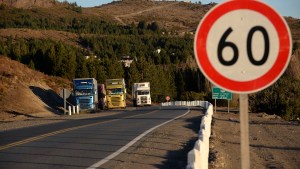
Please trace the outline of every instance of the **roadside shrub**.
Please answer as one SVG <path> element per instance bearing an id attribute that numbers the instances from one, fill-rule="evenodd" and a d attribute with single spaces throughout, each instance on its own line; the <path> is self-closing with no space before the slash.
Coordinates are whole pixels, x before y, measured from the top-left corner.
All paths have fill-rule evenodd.
<path id="1" fill-rule="evenodd" d="M 252 112 L 265 112 L 269 114 L 274 114 L 278 115 L 287 120 L 295 120 L 300 117 L 300 81 L 293 78 L 289 76 L 285 75 L 285 76 L 281 77 L 277 82 L 270 87 L 260 92 L 253 94 L 249 96 L 249 107 Z"/>
<path id="2" fill-rule="evenodd" d="M 204 100 L 204 98 L 206 94 L 202 92 L 200 93 L 195 92 L 191 91 L 187 91 L 189 92 L 185 92 L 181 95 L 180 100 L 189 101 L 200 100 Z"/>

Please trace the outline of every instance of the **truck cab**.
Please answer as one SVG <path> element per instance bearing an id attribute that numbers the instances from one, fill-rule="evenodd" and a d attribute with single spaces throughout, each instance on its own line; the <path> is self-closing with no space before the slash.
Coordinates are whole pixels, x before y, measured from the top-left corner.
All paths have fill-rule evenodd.
<path id="1" fill-rule="evenodd" d="M 139 83 L 134 83 L 132 87 L 132 92 L 133 102 L 134 106 L 140 106 L 147 105 L 151 105 L 151 99 L 150 86 L 150 82 L 143 82 Z"/>
<path id="2" fill-rule="evenodd" d="M 73 95 L 75 98 L 75 104 L 79 106 L 81 110 L 97 110 L 98 106 L 98 98 L 97 87 L 97 83 L 96 79 L 92 78 L 80 78 L 78 79 L 74 79 L 73 82 L 74 89 L 73 90 Z"/>
<path id="3" fill-rule="evenodd" d="M 107 101 L 107 105 L 108 109 L 117 108 L 126 108 L 126 89 L 125 82 L 123 78 L 119 79 L 107 79 L 106 82 L 106 90 L 107 98 L 106 96 Z"/>

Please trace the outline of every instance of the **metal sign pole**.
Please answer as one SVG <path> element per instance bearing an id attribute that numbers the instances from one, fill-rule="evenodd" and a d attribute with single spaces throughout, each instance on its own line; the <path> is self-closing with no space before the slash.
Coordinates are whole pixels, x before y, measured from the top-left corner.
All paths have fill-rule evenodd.
<path id="1" fill-rule="evenodd" d="M 216 112 L 216 98 L 215 100 L 215 114 Z"/>
<path id="2" fill-rule="evenodd" d="M 248 94 L 240 94 L 240 100 L 239 98 L 240 104 L 240 121 L 241 139 L 241 168 L 244 169 L 250 169 L 250 161 L 249 142 L 249 124 L 248 105 Z"/>
<path id="3" fill-rule="evenodd" d="M 228 114 L 229 112 L 229 98 L 228 100 Z"/>
<path id="4" fill-rule="evenodd" d="M 63 93 L 64 107 L 64 115 L 66 115 L 66 89 L 63 89 Z"/>

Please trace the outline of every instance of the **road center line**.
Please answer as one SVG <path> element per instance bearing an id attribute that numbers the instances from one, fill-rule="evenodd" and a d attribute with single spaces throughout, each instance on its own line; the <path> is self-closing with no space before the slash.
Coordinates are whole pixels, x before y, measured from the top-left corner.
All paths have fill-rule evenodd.
<path id="1" fill-rule="evenodd" d="M 0 151 L 3 150 L 13 147 L 17 146 L 31 142 L 35 141 L 48 137 L 63 133 L 70 131 L 87 127 L 89 127 L 105 123 L 116 121 L 123 120 L 121 119 L 115 119 L 111 120 L 100 122 L 90 124 L 79 126 L 68 128 L 52 132 L 48 133 L 33 137 L 23 140 L 15 142 L 2 146 L 0 146 Z M 124 119 L 134 117 L 143 115 L 153 113 L 159 110 L 153 110 L 155 111 L 150 111 L 149 113 L 133 115 L 133 116 L 124 117 Z"/>
<path id="2" fill-rule="evenodd" d="M 135 138 L 127 144 L 121 148 L 119 149 L 115 152 L 111 154 L 105 158 L 94 164 L 87 168 L 88 169 L 95 169 L 99 167 L 109 161 L 117 156 L 123 152 L 134 144 L 146 135 L 153 131 L 154 130 L 168 123 L 184 116 L 191 112 L 189 108 L 188 107 L 188 111 L 182 115 L 176 117 L 163 123 L 158 125 L 154 127 L 149 129 Z"/>

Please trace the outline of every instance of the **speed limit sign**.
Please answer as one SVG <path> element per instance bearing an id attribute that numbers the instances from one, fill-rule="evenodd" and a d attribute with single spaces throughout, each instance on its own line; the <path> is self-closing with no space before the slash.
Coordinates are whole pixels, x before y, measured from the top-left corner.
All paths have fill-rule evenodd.
<path id="1" fill-rule="evenodd" d="M 165 97 L 166 101 L 170 101 L 170 96 L 167 96 Z"/>
<path id="2" fill-rule="evenodd" d="M 205 76 L 214 84 L 226 90 L 236 93 L 253 93 L 265 89 L 276 81 L 282 74 L 288 65 L 291 54 L 291 48 L 292 44 L 290 31 L 284 19 L 273 9 L 269 6 L 257 0 L 230 0 L 216 6 L 206 14 L 198 26 L 194 42 L 194 49 L 195 57 L 199 67 Z"/>

